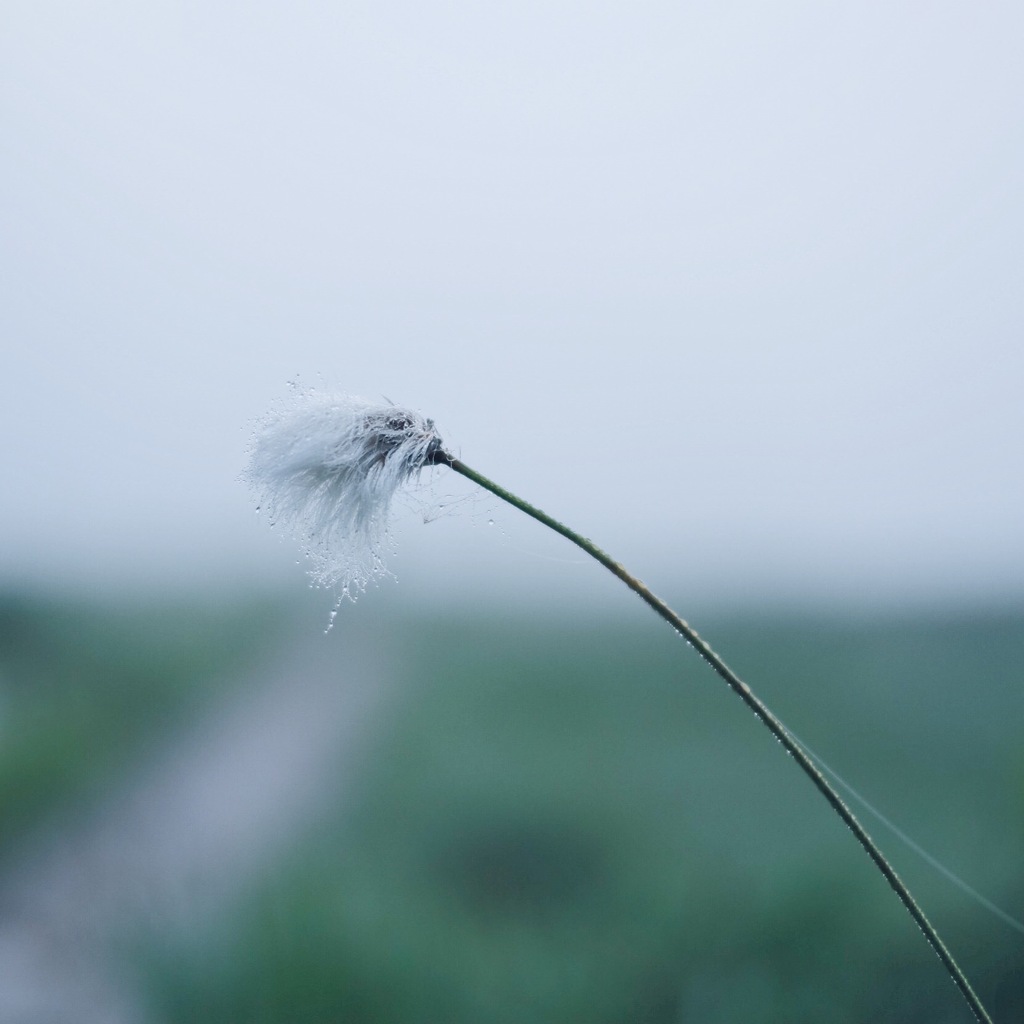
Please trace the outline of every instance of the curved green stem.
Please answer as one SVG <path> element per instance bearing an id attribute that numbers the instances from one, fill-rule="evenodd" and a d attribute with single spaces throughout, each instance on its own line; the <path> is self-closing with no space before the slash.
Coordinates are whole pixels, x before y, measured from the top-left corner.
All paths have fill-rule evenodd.
<path id="1" fill-rule="evenodd" d="M 817 767 L 807 753 L 769 709 L 733 671 L 696 631 L 643 583 L 589 540 L 446 453 L 441 452 L 433 460 L 438 464 L 447 466 L 563 536 L 599 562 L 623 582 L 690 643 L 707 664 L 719 675 L 779 741 L 850 829 L 922 931 L 979 1021 L 992 1024 L 991 1019 L 957 963 L 903 882 L 862 825 Z"/>

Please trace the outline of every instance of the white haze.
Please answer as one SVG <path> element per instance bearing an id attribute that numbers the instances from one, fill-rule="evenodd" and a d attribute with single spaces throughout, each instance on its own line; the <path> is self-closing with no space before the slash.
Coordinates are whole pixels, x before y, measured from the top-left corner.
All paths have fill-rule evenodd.
<path id="1" fill-rule="evenodd" d="M 252 424 L 295 378 L 410 405 L 431 417 L 465 460 L 593 537 L 655 585 L 711 595 L 883 600 L 1021 597 L 1024 566 L 1021 379 L 1024 374 L 1024 101 L 1020 65 L 1024 9 L 1017 3 L 556 3 L 42 3 L 7 4 L 0 34 L 0 328 L 3 346 L 0 404 L 0 573 L 8 585 L 154 587 L 304 581 L 288 545 L 276 544 L 239 481 Z M 466 512 L 402 530 L 394 567 L 410 592 L 527 594 L 603 587 L 561 542 L 487 501 L 470 499 Z M 438 481 L 429 509 L 467 493 L 457 482 Z"/>

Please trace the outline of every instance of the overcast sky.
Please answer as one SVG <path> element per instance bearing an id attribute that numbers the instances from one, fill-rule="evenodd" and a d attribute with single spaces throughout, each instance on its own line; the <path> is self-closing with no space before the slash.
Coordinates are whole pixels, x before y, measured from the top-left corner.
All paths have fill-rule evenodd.
<path id="1" fill-rule="evenodd" d="M 275 542 L 238 479 L 252 423 L 296 378 L 411 405 L 432 416 L 465 460 L 577 527 L 668 592 L 854 594 L 870 598 L 1024 596 L 1024 344 L 1024 7 L 1018 2 L 568 2 L 102 3 L 7 2 L 0 34 L 0 327 L 2 331 L 0 583 L 156 585 L 301 576 L 289 547 Z M 483 500 L 401 533 L 395 568 L 403 578 L 443 577 L 452 589 L 522 591 L 580 571 L 571 548 Z M 441 479 L 424 500 L 439 505 L 468 490 Z"/>

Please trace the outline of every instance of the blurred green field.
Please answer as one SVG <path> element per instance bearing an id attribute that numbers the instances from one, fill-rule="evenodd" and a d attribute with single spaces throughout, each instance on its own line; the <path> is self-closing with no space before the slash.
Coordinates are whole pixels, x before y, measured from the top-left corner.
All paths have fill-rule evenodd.
<path id="1" fill-rule="evenodd" d="M 305 1024 L 315 1022 L 650 1022 L 958 1022 L 971 1014 L 907 915 L 847 831 L 760 725 L 684 644 L 657 622 L 477 616 L 429 620 L 398 616 L 388 625 L 362 603 L 340 618 L 331 642 L 346 644 L 374 614 L 405 677 L 356 780 L 339 780 L 340 803 L 226 914 L 188 930 L 146 935 L 131 956 L 154 1021 Z M 1010 612 L 913 618 L 726 618 L 697 626 L 784 720 L 876 804 L 944 862 L 1018 918 L 1024 916 L 1024 613 Z M 1024 937 L 995 920 L 866 818 L 998 1021 L 1024 1021 Z M 92 648 L 93 683 L 103 659 L 143 678 L 150 705 L 129 688 L 82 682 L 73 717 L 98 694 L 83 735 L 119 701 L 118 722 L 138 720 L 143 736 L 177 704 L 197 699 L 183 680 L 245 657 L 240 633 L 222 629 L 224 639 L 186 671 L 174 644 L 135 663 L 116 642 Z M 34 802 L 49 803 L 53 787 L 27 787 L 14 747 L 0 761 L 3 824 L 29 819 Z M 77 764 L 110 757 L 108 731 L 78 741 Z M 39 641 L 53 684 L 58 659 L 78 657 L 71 640 L 62 648 Z M 5 635 L 4 682 L 13 650 L 27 664 L 28 646 Z M 50 614 L 31 627 L 24 615 L 15 632 L 58 631 Z M 43 763 L 66 741 L 58 730 L 35 757 Z M 94 623 L 81 634 L 107 635 Z"/>
<path id="2" fill-rule="evenodd" d="M 364 773 L 358 803 L 310 838 L 236 917 L 195 941 L 162 952 L 155 975 L 164 1020 L 478 1022 L 963 1021 L 970 1015 L 910 920 L 846 831 L 759 725 L 681 642 L 656 627 L 478 620 L 395 623 L 412 673 L 406 692 Z M 919 621 L 724 621 L 714 629 L 715 642 L 791 724 L 919 839 L 1020 916 L 1024 841 L 1024 617 L 996 615 Z M 886 836 L 880 836 L 1001 1020 L 1024 1020 L 1024 939 L 987 915 Z"/>
<path id="3" fill-rule="evenodd" d="M 88 814 L 89 806 L 133 764 L 170 729 L 197 716 L 224 687 L 237 680 L 241 667 L 256 661 L 272 642 L 280 610 L 257 604 L 237 607 L 186 602 L 143 602 L 131 608 L 51 600 L 39 595 L 0 594 L 0 864 L 26 833 L 53 818 Z"/>

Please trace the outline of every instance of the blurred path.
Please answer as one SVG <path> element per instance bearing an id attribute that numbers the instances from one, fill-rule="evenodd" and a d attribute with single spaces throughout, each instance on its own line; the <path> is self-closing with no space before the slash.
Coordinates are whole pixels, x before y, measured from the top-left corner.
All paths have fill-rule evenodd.
<path id="1" fill-rule="evenodd" d="M 340 625 L 326 638 L 306 620 L 289 634 L 302 633 L 279 658 L 270 661 L 187 732 L 166 738 L 165 744 L 89 817 L 32 839 L 0 880 L 0 1023 L 17 1024 L 138 1024 L 145 1019 L 126 977 L 120 974 L 111 942 L 138 924 L 170 928 L 215 915 L 269 866 L 312 824 L 328 799 L 336 805 L 338 780 L 350 775 L 366 745 L 374 716 L 385 695 L 384 677 L 393 677 L 379 657 L 385 646 Z"/>

